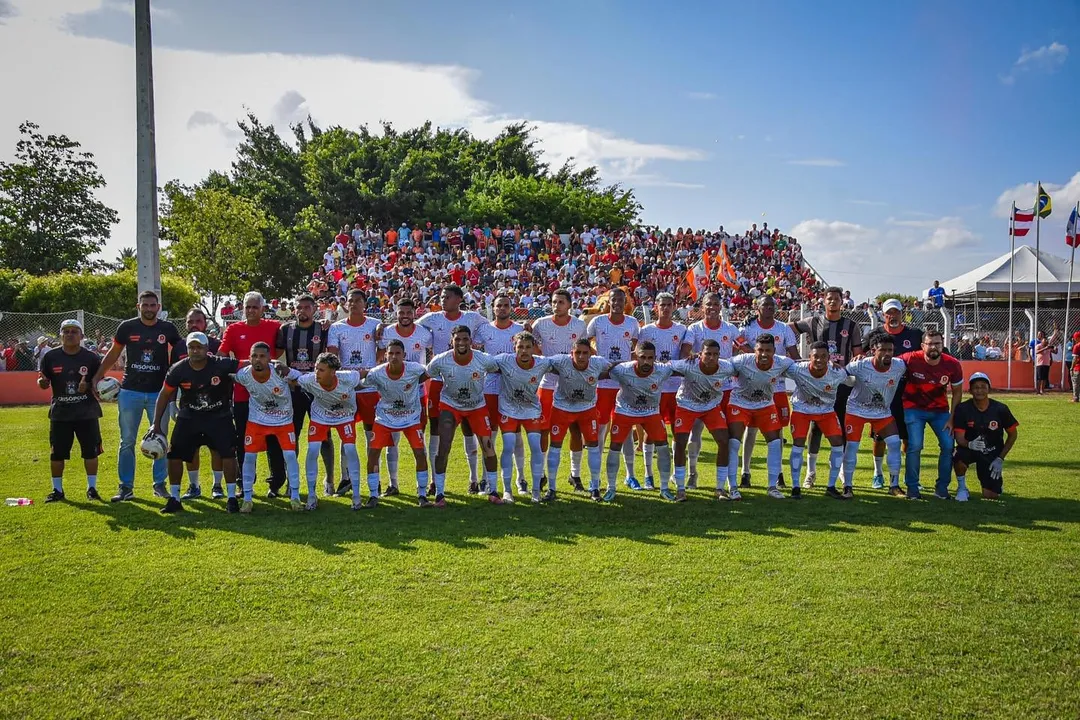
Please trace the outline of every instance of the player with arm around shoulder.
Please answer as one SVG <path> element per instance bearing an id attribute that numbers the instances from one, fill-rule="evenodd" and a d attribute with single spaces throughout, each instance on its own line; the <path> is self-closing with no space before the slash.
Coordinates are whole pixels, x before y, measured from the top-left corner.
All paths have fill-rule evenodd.
<path id="1" fill-rule="evenodd" d="M 990 398 L 991 385 L 988 376 L 983 373 L 974 373 L 969 380 L 969 390 L 971 398 L 960 403 L 953 414 L 953 429 L 956 441 L 953 464 L 957 477 L 957 501 L 968 501 L 969 493 L 966 484 L 966 473 L 971 466 L 975 466 L 985 499 L 996 499 L 1001 495 L 1003 488 L 1003 468 L 1004 460 L 1014 446 L 1018 436 L 1017 428 L 1018 422 L 1007 405 Z"/>
<path id="2" fill-rule="evenodd" d="M 568 432 L 576 427 L 587 451 L 591 499 L 598 502 L 602 499 L 599 490 L 602 459 L 602 449 L 599 444 L 599 422 L 597 414 L 597 388 L 600 381 L 608 377 L 609 362 L 592 354 L 592 347 L 588 339 L 580 338 L 575 342 L 571 354 L 551 356 L 551 369 L 559 378 L 553 393 L 550 420 L 551 445 L 548 452 L 547 471 L 549 477 L 557 477 L 563 444 Z"/>
<path id="3" fill-rule="evenodd" d="M 539 497 L 545 459 L 541 445 L 542 435 L 547 433 L 548 427 L 538 394 L 541 378 L 551 367 L 551 358 L 533 354 L 536 342 L 532 333 L 522 331 L 514 337 L 514 352 L 497 354 L 494 358 L 501 379 L 498 398 L 498 423 L 503 442 L 502 459 L 502 470 L 504 487 L 503 502 L 513 504 L 512 479 L 516 443 L 520 441 L 519 430 L 523 430 L 530 447 L 530 462 L 533 499 L 550 502 L 555 499 L 555 478 L 551 477 L 548 491 L 543 498 Z"/>

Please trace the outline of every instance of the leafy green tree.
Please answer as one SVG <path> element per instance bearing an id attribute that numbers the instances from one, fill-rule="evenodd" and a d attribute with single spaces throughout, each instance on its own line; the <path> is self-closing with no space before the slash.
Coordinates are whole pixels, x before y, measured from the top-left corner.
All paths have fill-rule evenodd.
<path id="1" fill-rule="evenodd" d="M 135 249 L 131 247 L 123 247 L 118 254 L 116 259 L 111 265 L 114 270 L 118 272 L 125 271 L 133 271 L 137 269 L 137 254 Z"/>
<path id="2" fill-rule="evenodd" d="M 909 307 L 914 304 L 917 305 L 920 303 L 919 299 L 912 295 L 893 292 L 884 292 L 879 294 L 875 298 L 875 303 L 879 306 L 889 299 L 896 299 L 903 303 L 904 307 Z"/>
<path id="3" fill-rule="evenodd" d="M 92 267 L 91 256 L 100 250 L 111 233 L 111 227 L 119 221 L 117 213 L 96 198 L 94 193 L 106 185 L 91 154 L 80 150 L 80 144 L 64 135 L 43 135 L 36 124 L 26 121 L 19 126 L 21 138 L 16 145 L 15 162 L 0 162 L 0 265 L 39 274 Z"/>

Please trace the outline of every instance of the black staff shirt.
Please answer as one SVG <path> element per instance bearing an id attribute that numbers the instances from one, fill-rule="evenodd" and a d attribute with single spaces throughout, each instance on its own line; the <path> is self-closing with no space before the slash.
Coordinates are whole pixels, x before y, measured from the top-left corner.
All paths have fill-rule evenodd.
<path id="1" fill-rule="evenodd" d="M 93 419 L 102 417 L 102 411 L 89 386 L 101 363 L 100 358 L 89 350 L 80 347 L 76 354 L 69 354 L 62 348 L 55 348 L 45 353 L 40 360 L 39 371 L 51 383 L 52 399 L 49 414 L 50 419 L 63 422 Z M 79 387 L 84 377 L 87 384 L 87 392 L 80 392 Z"/>
<path id="2" fill-rule="evenodd" d="M 183 342 L 175 325 L 167 321 L 157 320 L 153 325 L 146 325 L 138 317 L 121 322 L 115 334 L 114 341 L 126 349 L 126 364 L 122 388 L 128 390 L 147 393 L 156 393 L 160 391 L 170 364 L 170 347 Z"/>

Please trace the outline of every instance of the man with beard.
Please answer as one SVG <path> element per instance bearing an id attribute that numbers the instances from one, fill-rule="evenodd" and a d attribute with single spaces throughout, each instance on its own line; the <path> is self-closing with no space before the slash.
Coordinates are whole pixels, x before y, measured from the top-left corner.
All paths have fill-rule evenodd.
<path id="1" fill-rule="evenodd" d="M 904 496 L 899 486 L 899 476 L 901 461 L 901 442 L 896 421 L 891 412 L 892 402 L 906 371 L 905 362 L 893 357 L 895 342 L 892 335 L 883 331 L 875 331 L 868 339 L 872 352 L 871 357 L 863 357 L 848 363 L 845 369 L 855 380 L 853 389 L 848 399 L 845 422 L 846 444 L 843 464 L 844 478 L 843 499 L 853 498 L 853 479 L 863 428 L 870 424 L 872 434 L 882 439 L 887 448 L 890 479 L 890 495 Z M 909 498 L 921 499 L 917 491 L 909 488 Z M 836 487 L 827 489 L 826 494 L 837 497 Z"/>
<path id="2" fill-rule="evenodd" d="M 158 318 L 160 300 L 155 292 L 147 290 L 139 294 L 138 301 L 138 317 L 121 322 L 114 336 L 112 345 L 91 381 L 91 386 L 95 388 L 107 371 L 113 367 L 122 352 L 126 349 L 126 366 L 118 399 L 119 423 L 121 439 L 118 454 L 119 489 L 112 502 L 134 500 L 135 446 L 139 439 L 138 431 L 143 415 L 152 420 L 156 401 L 169 368 L 169 348 L 182 342 L 175 325 Z M 169 492 L 166 487 L 168 472 L 165 457 L 153 461 L 153 480 L 155 497 L 169 497 Z M 160 429 L 164 435 L 168 429 L 166 419 Z"/>
<path id="3" fill-rule="evenodd" d="M 935 489 L 935 498 L 950 499 L 948 489 L 951 478 L 954 441 L 952 423 L 952 416 L 962 399 L 963 371 L 961 363 L 953 357 L 943 354 L 943 336 L 938 330 L 929 330 L 923 334 L 921 349 L 900 355 L 907 368 L 902 399 L 908 439 L 905 462 L 905 481 L 909 492 L 919 493 L 920 457 L 924 443 L 925 427 L 928 423 L 939 440 L 938 474 Z"/>
<path id="4" fill-rule="evenodd" d="M 673 295 L 664 291 L 657 295 L 655 301 L 657 316 L 656 322 L 645 326 L 641 331 L 639 337 L 640 342 L 647 340 L 653 343 L 657 350 L 657 362 L 670 363 L 681 358 L 682 345 L 687 342 L 687 327 L 674 321 L 675 300 Z M 663 383 L 660 410 L 665 423 L 670 427 L 674 427 L 677 408 L 676 396 L 682 383 L 680 376 L 674 375 Z M 653 462 L 653 444 L 642 441 L 645 467 L 645 490 L 655 490 L 655 485 L 652 472 Z"/>
<path id="5" fill-rule="evenodd" d="M 200 468 L 200 456 L 197 452 L 192 461 L 186 464 L 189 484 L 187 491 L 182 496 L 182 501 L 201 497 Z M 204 311 L 194 306 L 188 312 L 185 319 L 187 333 L 197 332 L 206 333 L 207 325 L 207 319 Z M 211 452 L 211 463 L 214 480 L 211 496 L 215 499 L 220 499 L 224 497 L 224 491 L 222 485 L 223 475 L 221 459 Z M 170 366 L 187 357 L 187 349 L 185 343 L 178 343 L 172 346 L 170 357 Z M 215 356 L 219 351 L 221 341 L 215 338 L 208 337 L 208 353 Z M 171 413 L 174 417 L 176 413 L 175 401 L 171 409 Z"/>
<path id="6" fill-rule="evenodd" d="M 715 468 L 716 488 L 718 495 L 725 489 L 728 473 L 728 425 L 722 406 L 724 381 L 735 373 L 731 361 L 719 359 L 720 345 L 715 340 L 705 339 L 698 357 L 678 360 L 671 364 L 675 372 L 683 378 L 676 396 L 677 408 L 672 428 L 675 438 L 674 459 L 675 465 L 674 470 L 677 492 L 673 497 L 666 486 L 662 486 L 661 494 L 665 499 L 681 502 L 686 500 L 686 475 L 687 447 L 692 428 L 700 421 L 710 432 L 717 444 Z"/>
<path id="7" fill-rule="evenodd" d="M 476 331 L 473 340 L 474 346 L 490 355 L 496 355 L 515 352 L 515 336 L 524 330 L 524 326 L 511 320 L 512 303 L 510 297 L 502 292 L 494 298 L 493 309 L 495 319 L 491 322 L 481 325 Z M 486 406 L 492 428 L 501 428 L 500 422 L 499 397 L 502 385 L 502 376 L 498 373 L 488 373 L 484 390 Z M 507 441 L 506 431 L 502 431 L 504 446 L 504 450 L 509 447 L 517 464 L 519 488 L 524 486 L 525 481 L 524 464 L 524 447 L 517 430 L 513 430 L 515 437 Z M 508 462 L 503 452 L 502 461 L 504 474 L 512 470 L 514 463 Z"/>

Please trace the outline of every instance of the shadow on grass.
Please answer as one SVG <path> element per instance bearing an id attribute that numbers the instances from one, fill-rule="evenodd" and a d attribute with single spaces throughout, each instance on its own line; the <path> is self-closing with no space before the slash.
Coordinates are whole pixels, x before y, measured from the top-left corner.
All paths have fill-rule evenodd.
<path id="1" fill-rule="evenodd" d="M 801 501 L 769 499 L 761 487 L 744 492 L 745 501 L 737 503 L 716 501 L 711 490 L 691 491 L 688 503 L 674 504 L 661 500 L 655 492 L 633 492 L 621 489 L 615 503 L 598 505 L 587 498 L 563 491 L 554 505 L 534 505 L 526 498 L 508 506 L 493 506 L 482 497 L 449 493 L 447 509 L 419 509 L 412 495 L 385 498 L 375 510 L 351 511 L 349 499 L 322 499 L 316 512 L 291 512 L 287 499 L 257 500 L 252 515 L 227 514 L 223 501 L 199 500 L 186 502 L 184 512 L 162 517 L 159 500 L 117 504 L 74 502 L 76 508 L 102 516 L 110 529 L 160 532 L 181 540 L 195 540 L 202 530 L 233 532 L 273 542 L 303 545 L 331 554 L 340 554 L 363 542 L 405 552 L 417 551 L 416 542 L 442 543 L 462 549 L 486 549 L 487 540 L 506 537 L 524 537 L 557 544 L 574 545 L 579 538 L 617 538 L 653 545 L 674 545 L 681 537 L 725 542 L 743 534 L 790 539 L 803 532 L 858 533 L 864 529 L 887 528 L 906 533 L 931 534 L 943 527 L 984 534 L 1007 534 L 1015 530 L 1060 531 L 1053 523 L 1080 523 L 1080 500 L 1007 496 L 998 502 L 974 499 L 966 504 L 931 499 L 919 502 L 890 497 L 881 491 L 857 490 L 854 501 L 839 501 L 823 496 L 823 489 L 808 490 Z"/>

